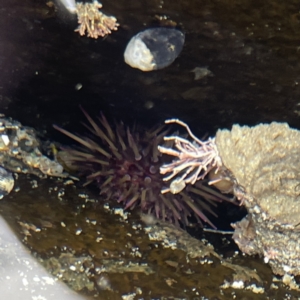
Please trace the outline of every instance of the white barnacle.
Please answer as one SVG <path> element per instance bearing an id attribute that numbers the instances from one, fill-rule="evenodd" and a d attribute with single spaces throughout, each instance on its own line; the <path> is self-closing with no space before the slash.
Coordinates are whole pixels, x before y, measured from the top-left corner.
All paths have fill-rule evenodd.
<path id="1" fill-rule="evenodd" d="M 10 141 L 9 137 L 5 134 L 2 134 L 1 137 L 3 142 L 5 146 L 8 146 L 10 142 Z"/>
<path id="2" fill-rule="evenodd" d="M 4 198 L 2 197 L 10 193 L 13 188 L 14 184 L 14 179 L 11 172 L 9 172 L 3 168 L 1 166 L 0 169 L 0 199 Z"/>
<path id="3" fill-rule="evenodd" d="M 173 180 L 170 185 L 170 191 L 172 194 L 176 194 L 181 192 L 186 186 L 185 181 L 180 178 L 177 178 Z"/>

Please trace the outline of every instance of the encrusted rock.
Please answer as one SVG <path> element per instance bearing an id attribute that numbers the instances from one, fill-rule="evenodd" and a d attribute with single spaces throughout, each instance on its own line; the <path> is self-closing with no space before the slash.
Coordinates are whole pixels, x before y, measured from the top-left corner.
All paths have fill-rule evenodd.
<path id="1" fill-rule="evenodd" d="M 230 171 L 235 178 L 235 187 L 234 192 L 243 191 L 242 198 L 241 194 L 237 195 L 247 208 L 249 214 L 245 219 L 233 225 L 235 231 L 233 238 L 243 252 L 250 254 L 259 254 L 265 257 L 265 262 L 269 262 L 274 272 L 281 275 L 288 273 L 295 275 L 300 275 L 300 196 L 300 131 L 291 128 L 285 123 L 278 123 L 274 122 L 270 124 L 262 124 L 252 127 L 234 125 L 231 130 L 219 130 L 216 135 L 216 144 L 224 167 Z"/>
<path id="2" fill-rule="evenodd" d="M 63 167 L 56 161 L 50 159 L 41 152 L 41 143 L 37 136 L 36 131 L 32 128 L 24 126 L 20 123 L 10 118 L 2 118 L 0 115 L 0 166 L 13 172 L 24 173 L 28 173 L 43 177 L 47 175 L 52 176 L 66 177 L 67 174 L 63 174 Z"/>
<path id="3" fill-rule="evenodd" d="M 2 115 L 0 115 L 0 199 L 11 191 L 14 185 L 14 179 L 12 175 L 9 171 L 19 173 L 28 173 L 36 175 L 40 177 L 52 176 L 65 177 L 69 174 L 64 173 L 63 167 L 55 160 L 52 160 L 43 154 L 41 150 L 42 146 L 40 140 L 38 139 L 36 131 L 32 128 L 24 126 L 20 123 L 10 118 L 6 118 Z"/>

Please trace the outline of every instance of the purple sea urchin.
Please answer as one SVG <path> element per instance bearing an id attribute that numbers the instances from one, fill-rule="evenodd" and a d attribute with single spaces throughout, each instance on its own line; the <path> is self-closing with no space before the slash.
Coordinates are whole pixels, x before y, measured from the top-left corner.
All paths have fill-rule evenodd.
<path id="1" fill-rule="evenodd" d="M 163 138 L 168 132 L 163 125 L 152 130 L 143 132 L 134 126 L 131 130 L 122 123 L 117 124 L 112 128 L 102 113 L 99 119 L 99 125 L 82 109 L 83 113 L 89 122 L 86 126 L 90 132 L 85 136 L 75 135 L 55 125 L 53 127 L 79 143 L 80 147 L 64 149 L 68 154 L 68 160 L 78 171 L 82 175 L 87 176 L 85 185 L 95 182 L 100 189 L 100 194 L 107 198 L 123 203 L 126 209 L 139 207 L 142 212 L 153 215 L 160 219 L 169 221 L 177 225 L 182 224 L 186 226 L 190 224 L 189 218 L 193 215 L 199 223 L 206 222 L 211 226 L 215 227 L 205 215 L 204 211 L 216 216 L 211 207 L 228 198 L 199 182 L 175 195 L 170 193 L 162 194 L 161 190 L 167 187 L 159 170 L 163 163 L 162 156 L 158 150 L 158 145 L 164 143 Z"/>

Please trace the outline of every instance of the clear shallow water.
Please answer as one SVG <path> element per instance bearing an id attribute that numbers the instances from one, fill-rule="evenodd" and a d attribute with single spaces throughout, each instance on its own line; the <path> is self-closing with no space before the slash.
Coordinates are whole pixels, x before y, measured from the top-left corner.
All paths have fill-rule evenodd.
<path id="1" fill-rule="evenodd" d="M 103 40 L 93 40 L 81 37 L 72 31 L 77 27 L 76 20 L 60 7 L 58 12 L 46 5 L 46 1 L 4 1 L 0 11 L 0 79 L 1 83 L 0 98 L 1 112 L 41 131 L 45 131 L 48 138 L 65 142 L 65 138 L 51 128 L 53 123 L 65 126 L 75 131 L 83 130 L 79 121 L 84 120 L 78 105 L 83 105 L 87 111 L 95 113 L 102 111 L 108 116 L 130 124 L 137 122 L 147 127 L 171 117 L 177 117 L 189 123 L 199 137 L 208 132 L 213 135 L 218 128 L 229 127 L 234 123 L 254 125 L 261 122 L 284 121 L 295 127 L 299 128 L 299 21 L 298 3 L 294 1 L 286 5 L 280 1 L 267 1 L 259 5 L 249 1 L 164 1 L 131 1 L 103 2 L 105 10 L 117 17 L 121 25 L 118 31 Z M 70 224 L 86 224 L 86 214 L 94 213 L 78 209 L 78 191 L 66 196 L 68 210 L 63 202 L 57 200 L 57 193 L 49 200 L 48 191 L 53 182 L 45 181 L 33 190 L 25 177 L 20 179 L 24 186 L 21 193 L 13 193 L 2 202 L 2 215 L 20 232 L 20 222 L 34 223 L 43 215 L 47 215 L 46 221 L 58 224 L 42 232 L 43 236 L 32 233 L 26 242 L 33 251 L 44 258 L 59 257 L 61 243 L 75 250 L 77 255 L 93 255 L 99 246 L 93 242 L 97 231 L 90 235 L 92 241 L 77 234 L 59 236 L 61 219 L 70 218 Z M 205 288 L 199 288 L 200 295 L 213 299 L 231 299 L 231 290 L 226 296 L 215 290 L 231 272 L 225 270 L 214 273 L 210 267 L 187 262 L 181 252 L 151 250 L 149 256 L 157 275 L 138 275 L 133 272 L 108 276 L 113 288 L 118 290 L 117 299 L 122 294 L 133 292 L 135 286 L 142 287 L 148 297 L 185 297 L 181 292 L 186 287 L 188 297 L 193 297 L 192 288 L 207 278 L 204 274 L 213 274 L 213 279 L 206 282 Z M 157 23 L 157 15 L 170 17 L 186 35 L 186 42 L 181 54 L 170 67 L 156 72 L 145 73 L 129 68 L 123 61 L 123 52 L 127 42 L 134 34 Z M 131 250 L 126 254 L 126 235 L 132 228 L 98 211 L 96 217 L 108 218 L 101 229 L 107 235 L 120 231 L 121 238 L 115 236 L 100 248 L 101 256 L 103 251 L 108 251 L 110 256 L 129 260 Z M 271 271 L 260 259 L 238 257 L 237 262 L 256 268 L 268 287 L 272 279 Z M 267 299 L 283 299 L 285 293 L 297 294 L 280 287 L 279 291 L 266 289 L 266 293 L 260 296 L 248 291 L 233 291 L 248 299 Z M 163 263 L 164 260 L 179 261 L 185 267 L 175 275 L 173 269 Z M 196 81 L 193 71 L 196 67 L 208 69 L 212 74 Z M 216 244 L 219 252 L 233 253 L 235 247 L 225 251 L 221 238 Z M 149 248 L 156 247 L 140 245 L 143 260 L 147 260 Z M 160 283 L 169 276 L 177 282 L 170 285 Z M 189 267 L 195 267 L 195 275 L 185 275 Z M 83 87 L 78 91 L 75 87 L 79 82 Z M 106 290 L 110 298 L 116 296 Z M 89 232 L 94 226 L 86 225 Z"/>
<path id="2" fill-rule="evenodd" d="M 16 184 L 19 192 L 13 192 L 1 202 L 0 212 L 13 230 L 17 239 L 23 243 L 35 260 L 49 272 L 47 279 L 52 275 L 64 281 L 70 288 L 86 298 L 103 299 L 123 299 L 130 296 L 134 299 L 230 299 L 234 297 L 242 299 L 292 299 L 298 295 L 298 291 L 289 291 L 282 283 L 275 281 L 270 269 L 259 257 L 241 256 L 225 237 L 206 234 L 204 240 L 202 234 L 198 233 L 195 240 L 186 232 L 175 228 L 171 225 L 144 223 L 137 213 L 119 211 L 114 203 L 97 201 L 99 195 L 86 188 L 75 187 L 66 180 L 52 179 L 35 181 L 32 176 L 21 175 Z M 35 270 L 37 267 L 35 262 L 24 263 L 35 274 L 30 276 L 22 264 L 27 258 L 17 250 L 7 252 L 5 248 L 14 249 L 2 233 L 0 237 L 0 252 L 2 259 L 0 275 L 7 283 L 2 290 L 12 299 L 19 299 L 20 292 L 24 299 L 29 299 L 39 291 L 40 285 L 35 286 L 37 277 L 42 282 L 46 281 L 44 274 Z M 58 299 L 59 293 L 57 285 L 48 284 L 47 288 L 42 288 L 39 294 L 50 299 Z M 226 282 L 244 282 L 245 289 L 226 288 Z M 256 288 L 263 288 L 263 294 L 257 292 Z M 16 288 L 13 292 L 5 287 Z M 54 297 L 51 291 L 52 286 L 55 290 Z M 215 252 L 209 242 L 215 245 Z M 36 292 L 30 294 L 30 287 Z"/>

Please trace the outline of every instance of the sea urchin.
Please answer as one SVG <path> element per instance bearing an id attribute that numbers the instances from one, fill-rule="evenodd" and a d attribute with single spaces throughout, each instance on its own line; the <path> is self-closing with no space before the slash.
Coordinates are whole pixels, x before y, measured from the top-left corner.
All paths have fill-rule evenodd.
<path id="1" fill-rule="evenodd" d="M 144 213 L 151 214 L 160 219 L 186 226 L 190 224 L 192 215 L 201 225 L 203 221 L 215 227 L 205 215 L 204 211 L 216 216 L 211 207 L 223 200 L 228 200 L 228 198 L 199 182 L 192 186 L 188 186 L 185 190 L 177 194 L 162 194 L 161 190 L 167 187 L 160 172 L 160 167 L 165 163 L 164 158 L 158 150 L 158 144 L 165 144 L 163 138 L 168 132 L 163 125 L 150 131 L 143 131 L 134 126 L 131 130 L 122 123 L 116 123 L 113 128 L 102 113 L 97 124 L 82 108 L 83 112 L 89 123 L 84 125 L 90 131 L 84 136 L 76 135 L 55 125 L 54 128 L 79 143 L 80 147 L 64 148 L 68 155 L 68 160 L 80 174 L 86 176 L 86 181 L 85 185 L 95 182 L 100 190 L 100 195 L 124 204 L 125 209 L 139 208 Z"/>

